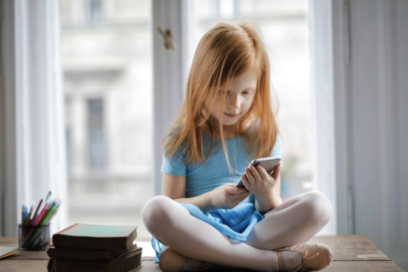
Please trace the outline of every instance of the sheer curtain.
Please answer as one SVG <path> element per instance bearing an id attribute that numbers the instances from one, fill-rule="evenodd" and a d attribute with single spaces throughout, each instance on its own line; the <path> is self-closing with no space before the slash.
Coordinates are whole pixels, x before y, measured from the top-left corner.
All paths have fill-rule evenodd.
<path id="1" fill-rule="evenodd" d="M 40 198 L 44 199 L 50 189 L 53 198 L 58 196 L 63 200 L 58 213 L 51 222 L 51 234 L 66 226 L 67 211 L 66 168 L 63 128 L 63 93 L 61 87 L 61 79 L 59 35 L 59 14 L 58 1 L 48 0 L 31 1 L 27 0 L 17 0 L 15 1 L 2 1 L 1 6 L 2 25 L 1 30 L 1 57 L 0 138 L 0 163 L 1 191 L 0 232 L 1 236 L 17 236 L 17 224 L 21 219 L 20 208 L 23 202 L 29 206 L 34 201 L 36 206 Z"/>

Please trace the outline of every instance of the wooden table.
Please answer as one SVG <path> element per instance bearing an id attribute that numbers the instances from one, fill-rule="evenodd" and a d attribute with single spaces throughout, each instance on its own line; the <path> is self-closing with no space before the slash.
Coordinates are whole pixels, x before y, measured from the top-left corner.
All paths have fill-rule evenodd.
<path id="1" fill-rule="evenodd" d="M 320 271 L 368 271 L 372 272 L 381 271 L 393 271 L 404 272 L 399 267 L 386 256 L 364 235 L 335 235 L 331 236 L 315 236 L 309 242 L 314 242 L 325 243 L 332 249 L 334 256 L 334 261 L 325 269 Z M 46 268 L 49 258 L 44 251 L 21 251 L 17 254 L 0 261 L 0 272 L 28 271 L 33 272 L 39 271 L 43 272 L 48 270 Z M 130 271 L 160 271 L 158 264 L 156 264 L 152 258 L 143 257 L 141 266 Z M 0 237 L 0 245 L 5 246 L 17 246 L 17 237 Z M 235 271 L 251 271 L 251 270 L 231 268 L 225 268 L 224 271 L 228 270 Z"/>

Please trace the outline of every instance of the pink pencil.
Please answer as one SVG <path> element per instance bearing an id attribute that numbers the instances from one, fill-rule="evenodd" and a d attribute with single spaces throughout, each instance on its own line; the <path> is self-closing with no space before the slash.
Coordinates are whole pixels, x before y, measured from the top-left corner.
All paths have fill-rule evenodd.
<path id="1" fill-rule="evenodd" d="M 33 222 L 35 222 L 37 215 L 38 212 L 41 205 L 43 201 L 43 199 L 41 199 L 34 214 L 32 218 L 34 218 L 30 221 L 30 225 L 33 225 Z"/>
<path id="2" fill-rule="evenodd" d="M 48 211 L 50 207 L 49 203 L 51 202 L 49 201 L 47 201 L 41 212 L 37 217 L 35 223 L 34 221 L 34 226 L 37 226 L 40 221 L 41 223 L 41 221 Z"/>

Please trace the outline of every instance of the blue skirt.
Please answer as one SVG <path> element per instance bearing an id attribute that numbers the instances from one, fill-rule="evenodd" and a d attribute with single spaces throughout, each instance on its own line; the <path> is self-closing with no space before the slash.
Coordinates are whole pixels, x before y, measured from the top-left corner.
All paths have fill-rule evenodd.
<path id="1" fill-rule="evenodd" d="M 259 211 L 255 209 L 255 205 L 252 203 L 242 202 L 232 209 L 218 209 L 211 211 L 208 213 L 203 213 L 201 209 L 194 205 L 182 203 L 182 205 L 188 209 L 191 215 L 211 225 L 232 240 L 239 242 L 246 242 L 247 238 L 249 234 L 257 223 L 264 219 Z M 155 263 L 159 263 L 159 255 L 162 249 L 167 246 L 160 242 L 154 237 L 152 237 L 151 244 L 156 253 L 154 259 Z"/>

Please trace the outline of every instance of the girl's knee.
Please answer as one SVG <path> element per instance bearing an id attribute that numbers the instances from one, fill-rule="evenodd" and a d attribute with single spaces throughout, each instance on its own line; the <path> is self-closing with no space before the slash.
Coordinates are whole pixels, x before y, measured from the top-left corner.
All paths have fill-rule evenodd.
<path id="1" fill-rule="evenodd" d="M 320 225 L 326 225 L 329 221 L 333 213 L 333 207 L 329 199 L 324 194 L 319 191 L 309 191 L 305 196 L 305 200 L 304 204 L 310 219 L 316 223 Z"/>
<path id="2" fill-rule="evenodd" d="M 141 216 L 145 226 L 152 234 L 156 229 L 168 227 L 168 225 L 171 220 L 169 220 L 169 209 L 171 206 L 173 200 L 171 198 L 161 195 L 160 196 L 156 196 L 152 198 L 146 203 L 141 212 Z"/>

